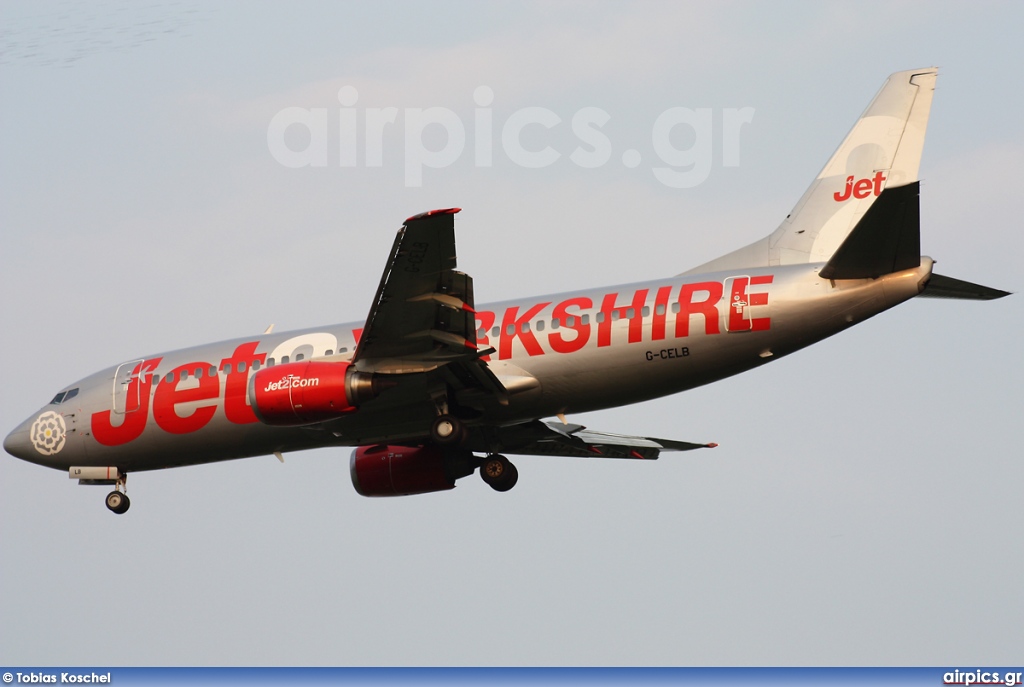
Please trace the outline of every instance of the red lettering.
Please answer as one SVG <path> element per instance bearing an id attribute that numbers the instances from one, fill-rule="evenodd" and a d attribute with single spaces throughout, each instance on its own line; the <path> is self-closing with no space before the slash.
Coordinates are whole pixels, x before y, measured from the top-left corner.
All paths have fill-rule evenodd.
<path id="1" fill-rule="evenodd" d="M 857 181 L 853 189 L 853 196 L 858 199 L 862 199 L 871 195 L 872 181 L 866 178 Z"/>
<path id="2" fill-rule="evenodd" d="M 553 310 L 552 317 L 559 320 L 562 327 L 575 331 L 575 337 L 571 340 L 567 341 L 560 331 L 554 331 L 549 334 L 548 341 L 553 351 L 560 353 L 570 353 L 580 350 L 585 346 L 589 339 L 591 329 L 589 323 L 584 325 L 582 315 L 567 312 L 569 307 L 575 307 L 585 310 L 594 307 L 591 298 L 579 297 L 569 299 L 556 305 Z"/>
<path id="3" fill-rule="evenodd" d="M 230 372 L 226 375 L 224 408 L 227 419 L 231 422 L 237 424 L 256 423 L 258 420 L 248 403 L 247 395 L 248 379 L 253 361 L 259 361 L 261 365 L 266 363 L 266 353 L 256 355 L 255 350 L 260 342 L 248 342 L 237 347 L 231 357 L 221 360 L 221 369 L 225 370 L 230 364 Z M 245 371 L 239 370 L 244 362 Z"/>
<path id="4" fill-rule="evenodd" d="M 176 405 L 218 398 L 220 393 L 220 384 L 218 375 L 208 375 L 210 363 L 193 362 L 173 369 L 167 374 L 175 376 L 175 382 L 164 381 L 157 385 L 153 402 L 154 418 L 159 427 L 172 434 L 183 434 L 195 431 L 203 427 L 212 419 L 217 407 L 216 403 L 197 406 L 185 416 L 179 415 L 176 409 Z M 194 371 L 197 366 L 206 372 L 197 378 L 198 386 L 194 388 L 184 389 L 177 388 L 182 381 L 181 376 L 184 371 Z"/>
<path id="5" fill-rule="evenodd" d="M 666 286 L 658 289 L 655 299 L 655 307 L 652 316 L 652 341 L 664 340 L 666 334 L 666 321 L 669 304 L 669 299 L 672 286 Z"/>
<path id="6" fill-rule="evenodd" d="M 477 333 L 476 341 L 478 349 L 489 345 L 489 336 L 491 328 L 493 327 L 496 316 L 494 312 L 484 311 L 477 311 L 475 314 Z M 490 355 L 481 356 L 481 360 L 490 361 Z M 478 332 L 483 331 L 482 335 Z"/>
<path id="7" fill-rule="evenodd" d="M 857 199 L 863 199 L 872 194 L 876 196 L 880 195 L 882 188 L 882 184 L 886 178 L 883 171 L 876 171 L 873 177 L 869 178 L 863 178 L 854 182 L 855 176 L 848 176 L 844 190 L 833 194 L 834 200 L 841 202 L 853 197 Z"/>
<path id="8" fill-rule="evenodd" d="M 361 336 L 363 332 L 363 328 L 356 328 L 352 330 L 354 341 L 357 345 L 362 337 Z"/>
<path id="9" fill-rule="evenodd" d="M 620 318 L 629 318 L 628 337 L 628 343 L 634 343 L 642 341 L 642 327 L 643 323 L 642 310 L 648 294 L 648 289 L 642 289 L 635 292 L 631 305 L 619 307 L 614 304 L 618 294 L 614 293 L 607 294 L 603 299 L 601 309 L 603 316 L 598 325 L 598 338 L 597 343 L 598 347 L 611 346 L 611 336 L 614 313 Z"/>
<path id="10" fill-rule="evenodd" d="M 747 299 L 750 306 L 767 306 L 769 296 L 768 292 L 761 292 L 759 293 L 749 293 Z M 755 317 L 751 319 L 751 331 L 762 331 L 770 329 L 770 317 Z M 765 284 L 771 284 L 773 281 L 773 275 L 754 276 L 750 280 L 750 285 L 753 286 Z"/>
<path id="11" fill-rule="evenodd" d="M 744 277 L 733 278 L 729 304 L 728 327 L 729 332 L 746 331 L 761 331 L 770 329 L 770 317 L 747 317 L 750 313 L 749 307 L 764 306 L 768 305 L 768 292 L 747 293 L 748 286 L 755 286 L 769 284 L 773 282 L 773 275 L 763 275 L 750 278 Z"/>
<path id="12" fill-rule="evenodd" d="M 836 192 L 833 194 L 834 198 L 837 202 L 841 202 L 846 200 L 850 197 L 854 178 L 853 176 L 849 176 L 846 181 L 846 185 L 843 192 Z"/>
<path id="13" fill-rule="evenodd" d="M 744 315 L 748 305 L 747 294 L 746 290 L 749 283 L 749 277 L 736 277 L 732 279 L 732 286 L 729 300 L 728 311 L 728 323 L 727 328 L 729 332 L 747 331 L 751 329 L 751 323 Z"/>
<path id="14" fill-rule="evenodd" d="M 518 306 L 509 307 L 504 314 L 500 333 L 499 348 L 499 359 L 507 359 L 512 357 L 513 343 L 516 337 L 520 338 L 527 352 L 531 356 L 543 355 L 544 351 L 537 341 L 533 333 L 528 327 L 529 322 L 550 303 L 544 302 L 534 306 L 521 316 L 517 318 Z"/>
<path id="15" fill-rule="evenodd" d="M 113 425 L 113 410 L 97 412 L 91 416 L 91 427 L 92 433 L 97 442 L 106 446 L 117 446 L 138 438 L 144 430 L 148 417 L 150 392 L 152 387 L 151 373 L 159 364 L 162 358 L 141 361 L 133 370 L 127 391 L 126 399 L 131 399 L 130 403 L 126 403 L 126 410 L 119 425 Z M 128 409 L 129 404 L 132 409 Z"/>
<path id="16" fill-rule="evenodd" d="M 883 181 L 886 179 L 882 171 L 876 171 L 875 175 L 872 180 L 873 182 L 873 193 L 877 196 L 881 194 L 882 188 L 881 186 Z"/>
<path id="17" fill-rule="evenodd" d="M 679 338 L 689 336 L 689 325 L 691 315 L 703 315 L 705 322 L 705 334 L 720 334 L 719 315 L 717 305 L 723 294 L 723 285 L 719 282 L 703 282 L 705 283 L 683 284 L 679 296 L 680 311 L 676 317 L 675 336 Z M 702 291 L 708 292 L 708 297 L 700 301 L 693 301 L 694 294 Z"/>

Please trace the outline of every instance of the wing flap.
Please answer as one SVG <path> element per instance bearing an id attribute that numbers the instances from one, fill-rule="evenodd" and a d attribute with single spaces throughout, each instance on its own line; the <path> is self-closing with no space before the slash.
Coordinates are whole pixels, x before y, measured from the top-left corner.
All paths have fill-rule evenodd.
<path id="1" fill-rule="evenodd" d="M 715 443 L 693 443 L 649 437 L 624 435 L 590 430 L 580 425 L 534 421 L 503 429 L 500 436 L 501 450 L 507 453 L 521 455 L 551 455 L 573 457 L 656 460 L 662 451 L 682 451 L 717 447 Z"/>

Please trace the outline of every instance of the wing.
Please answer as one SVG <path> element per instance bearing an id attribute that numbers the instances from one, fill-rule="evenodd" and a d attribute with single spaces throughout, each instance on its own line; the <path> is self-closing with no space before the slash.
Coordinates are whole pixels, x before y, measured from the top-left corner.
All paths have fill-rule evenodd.
<path id="1" fill-rule="evenodd" d="M 589 430 L 580 425 L 535 421 L 501 429 L 498 434 L 499 450 L 512 454 L 527 455 L 552 455 L 576 457 L 597 457 L 653 460 L 658 458 L 662 451 L 680 451 L 717 447 L 715 443 L 694 443 L 647 437 L 623 435 Z"/>
<path id="2" fill-rule="evenodd" d="M 353 362 L 361 370 L 387 374 L 429 372 L 443 366 L 451 368 L 444 373 L 458 381 L 460 386 L 477 387 L 504 399 L 505 390 L 480 357 L 493 351 L 477 351 L 472 277 L 456 270 L 454 218 L 459 209 L 451 208 L 424 213 L 408 218 L 397 234 L 390 256 L 353 357 Z"/>

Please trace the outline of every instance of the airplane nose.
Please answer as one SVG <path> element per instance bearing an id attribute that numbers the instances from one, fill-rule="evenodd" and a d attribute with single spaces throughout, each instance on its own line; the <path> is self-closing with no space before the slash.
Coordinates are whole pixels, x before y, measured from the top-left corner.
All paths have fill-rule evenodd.
<path id="1" fill-rule="evenodd" d="M 38 455 L 34 450 L 29 437 L 29 428 L 23 424 L 7 435 L 3 442 L 3 447 L 5 451 L 11 455 L 24 460 L 32 460 L 33 454 Z"/>

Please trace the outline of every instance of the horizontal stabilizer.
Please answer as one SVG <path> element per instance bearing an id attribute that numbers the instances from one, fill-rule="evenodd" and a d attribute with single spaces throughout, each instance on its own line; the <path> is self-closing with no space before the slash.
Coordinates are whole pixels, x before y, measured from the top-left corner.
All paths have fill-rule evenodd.
<path id="1" fill-rule="evenodd" d="M 920 232 L 919 181 L 904 186 L 884 189 L 820 272 L 821 277 L 829 279 L 853 279 L 876 278 L 883 275 L 918 267 L 920 263 Z"/>
<path id="2" fill-rule="evenodd" d="M 933 273 L 928 281 L 924 290 L 919 296 L 929 298 L 959 299 L 968 300 L 995 300 L 1011 294 L 1009 292 Z"/>

